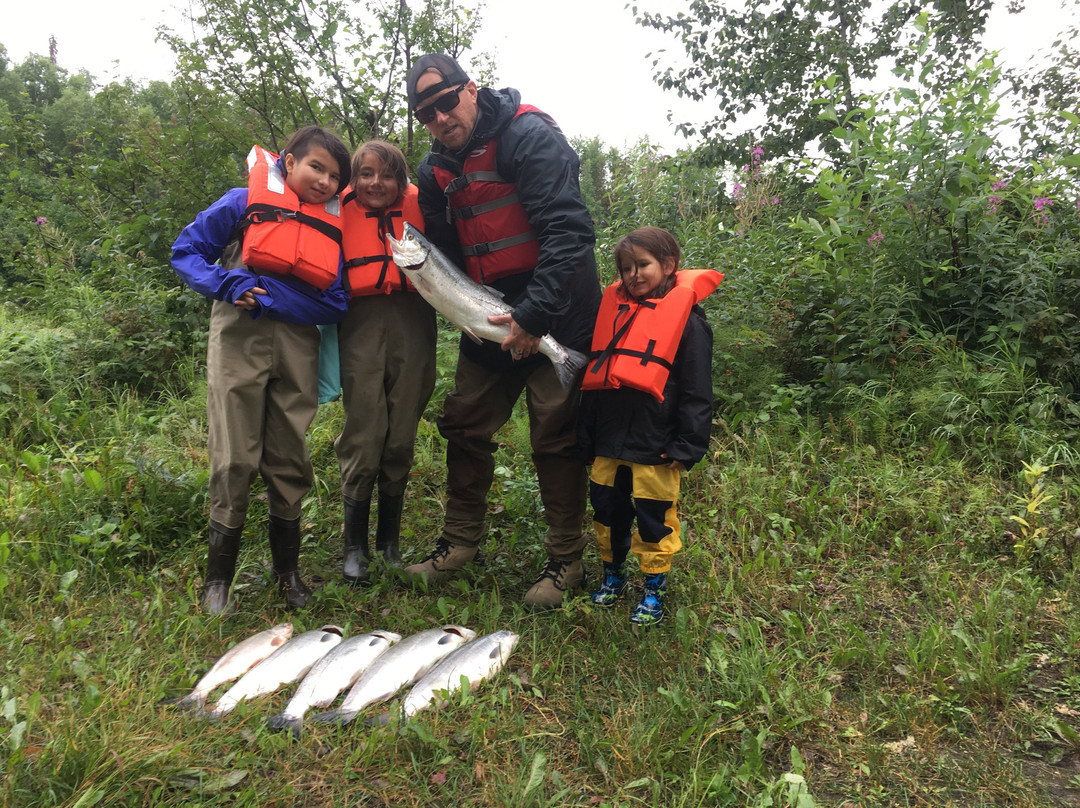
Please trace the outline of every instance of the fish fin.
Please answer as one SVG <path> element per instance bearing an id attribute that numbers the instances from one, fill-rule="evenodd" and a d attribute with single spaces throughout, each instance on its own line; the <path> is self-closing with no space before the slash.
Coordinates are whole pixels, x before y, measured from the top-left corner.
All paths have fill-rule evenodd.
<path id="1" fill-rule="evenodd" d="M 570 390 L 577 376 L 578 372 L 586 366 L 588 362 L 588 357 L 584 354 L 578 351 L 566 347 L 567 356 L 565 361 L 561 363 L 553 363 L 557 378 L 564 390 Z"/>
<path id="2" fill-rule="evenodd" d="M 479 345 L 484 341 L 471 330 L 463 328 L 462 330 L 464 334 L 470 338 L 473 342 Z"/>
<path id="3" fill-rule="evenodd" d="M 501 291 L 490 286 L 484 285 L 483 288 L 496 297 L 501 300 L 505 298 L 505 294 Z"/>
<path id="4" fill-rule="evenodd" d="M 302 717 L 291 716 L 284 713 L 280 713 L 270 717 L 265 724 L 269 729 L 277 731 L 288 729 L 294 738 L 300 738 L 303 720 Z"/>

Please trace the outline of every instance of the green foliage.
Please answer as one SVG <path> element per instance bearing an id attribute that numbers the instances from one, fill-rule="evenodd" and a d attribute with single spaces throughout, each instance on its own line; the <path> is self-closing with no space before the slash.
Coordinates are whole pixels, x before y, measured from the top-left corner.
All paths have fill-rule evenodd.
<path id="1" fill-rule="evenodd" d="M 221 0 L 200 0 L 189 13 L 194 37 L 164 28 L 158 32 L 177 56 L 183 80 L 206 88 L 212 97 L 228 99 L 250 114 L 248 137 L 277 152 L 293 131 L 308 123 L 332 127 L 354 146 L 374 136 L 402 141 L 406 154 L 412 154 L 412 121 L 404 106 L 404 76 L 417 55 L 439 51 L 457 56 L 468 50 L 482 20 L 477 9 L 444 0 L 425 0 L 416 12 L 408 3 L 348 3 L 341 0 L 292 0 L 272 7 L 246 0 L 238 3 Z"/>
<path id="2" fill-rule="evenodd" d="M 730 125 L 756 109 L 768 116 L 762 143 L 770 154 L 798 154 L 828 133 L 831 127 L 817 115 L 811 103 L 826 80 L 836 89 L 829 101 L 844 122 L 859 120 L 860 93 L 890 59 L 905 64 L 910 58 L 907 47 L 917 35 L 910 24 L 921 6 L 905 2 L 874 4 L 867 0 L 815 0 L 799 3 L 782 0 L 751 0 L 737 9 L 717 0 L 690 0 L 687 13 L 672 15 L 642 11 L 636 22 L 676 36 L 686 54 L 685 67 L 659 69 L 654 78 L 660 86 L 698 100 L 713 99 L 721 114 L 701 127 L 700 133 L 711 141 L 707 151 L 730 162 L 747 149 L 746 135 L 724 136 Z M 990 0 L 964 3 L 934 2 L 919 17 L 923 29 L 930 25 L 938 32 L 937 49 L 942 67 L 933 77 L 939 86 L 948 85 L 975 48 L 986 21 Z M 693 135 L 695 128 L 686 122 L 678 128 Z"/>

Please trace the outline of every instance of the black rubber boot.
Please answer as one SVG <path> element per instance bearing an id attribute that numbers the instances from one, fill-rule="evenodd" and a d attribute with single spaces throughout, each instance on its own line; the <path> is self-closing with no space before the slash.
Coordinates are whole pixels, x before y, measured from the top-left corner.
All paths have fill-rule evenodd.
<path id="1" fill-rule="evenodd" d="M 278 582 L 280 590 L 285 597 L 286 607 L 290 610 L 303 608 L 307 605 L 312 592 L 301 579 L 298 570 L 298 562 L 301 539 L 299 518 L 292 520 L 286 520 L 270 514 L 269 521 L 269 541 L 271 550 L 274 576 Z"/>
<path id="2" fill-rule="evenodd" d="M 206 612 L 213 615 L 231 614 L 235 609 L 235 604 L 229 599 L 229 590 L 234 577 L 243 527 L 228 528 L 210 519 L 209 525 L 208 556 L 201 607 Z"/>
<path id="3" fill-rule="evenodd" d="M 376 551 L 381 553 L 387 566 L 394 569 L 402 569 L 402 559 L 400 553 L 399 541 L 404 499 L 404 494 L 395 496 L 387 495 L 379 492 L 376 537 Z"/>
<path id="4" fill-rule="evenodd" d="M 357 501 L 344 497 L 343 559 L 343 578 L 345 582 L 354 586 L 363 586 L 370 582 L 368 533 L 371 499 Z"/>

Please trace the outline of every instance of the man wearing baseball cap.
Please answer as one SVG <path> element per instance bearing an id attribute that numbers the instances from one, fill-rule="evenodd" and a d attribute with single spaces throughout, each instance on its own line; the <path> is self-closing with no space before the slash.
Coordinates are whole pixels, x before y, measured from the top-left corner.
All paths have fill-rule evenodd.
<path id="1" fill-rule="evenodd" d="M 579 159 L 553 120 L 539 109 L 522 103 L 516 89 L 478 88 L 454 58 L 441 54 L 420 56 L 407 75 L 408 104 L 419 122 L 425 125 L 435 141 L 418 168 L 419 199 L 428 238 L 478 282 L 500 291 L 513 312 L 491 319 L 509 325 L 510 333 L 500 344 L 461 339 L 454 388 L 446 399 L 437 426 L 447 442 L 447 506 L 442 534 L 430 554 L 405 572 L 430 580 L 448 577 L 476 560 L 484 533 L 488 494 L 494 475 L 495 432 L 508 421 L 523 389 L 529 411 L 531 445 L 547 526 L 544 542 L 548 562 L 523 601 L 528 609 L 560 607 L 565 594 L 583 587 L 587 472 L 577 453 L 576 429 L 581 373 L 568 391 L 559 384 L 550 361 L 538 353 L 540 338 L 549 333 L 562 344 L 587 354 L 601 296 L 595 261 L 593 224 L 578 187 Z"/>

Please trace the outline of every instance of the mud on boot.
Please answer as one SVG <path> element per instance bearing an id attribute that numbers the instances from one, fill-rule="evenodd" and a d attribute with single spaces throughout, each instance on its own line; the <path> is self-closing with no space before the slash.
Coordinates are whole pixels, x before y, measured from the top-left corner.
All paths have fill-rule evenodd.
<path id="1" fill-rule="evenodd" d="M 549 557 L 543 570 L 525 596 L 523 602 L 526 609 L 533 610 L 546 610 L 561 607 L 567 593 L 584 587 L 586 583 L 586 576 L 582 559 L 564 560 Z"/>
<path id="2" fill-rule="evenodd" d="M 626 590 L 627 580 L 622 564 L 604 561 L 603 566 L 604 577 L 600 586 L 591 596 L 591 602 L 596 605 L 605 608 L 613 607 Z"/>
<path id="3" fill-rule="evenodd" d="M 636 606 L 630 616 L 630 622 L 635 626 L 650 627 L 661 622 L 664 616 L 663 604 L 666 592 L 666 585 L 667 573 L 657 573 L 645 577 L 642 601 Z"/>

